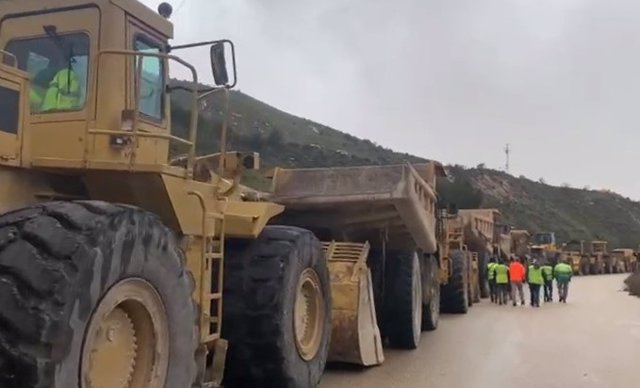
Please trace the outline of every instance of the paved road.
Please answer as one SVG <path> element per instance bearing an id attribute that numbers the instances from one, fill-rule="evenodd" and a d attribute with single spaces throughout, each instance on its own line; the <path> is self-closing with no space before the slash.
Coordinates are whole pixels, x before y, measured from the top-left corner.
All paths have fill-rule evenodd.
<path id="1" fill-rule="evenodd" d="M 497 306 L 485 301 L 473 307 L 467 316 L 442 316 L 438 330 L 423 334 L 420 348 L 415 351 L 400 351 L 386 350 L 386 361 L 382 366 L 361 370 L 328 370 L 320 388 L 362 388 L 366 387 L 397 388 L 500 388 L 507 387 L 532 388 L 626 388 L 640 385 L 640 300 L 621 291 L 624 275 L 602 275 L 574 279 L 567 304 L 551 303 L 536 309 L 528 307 Z"/>

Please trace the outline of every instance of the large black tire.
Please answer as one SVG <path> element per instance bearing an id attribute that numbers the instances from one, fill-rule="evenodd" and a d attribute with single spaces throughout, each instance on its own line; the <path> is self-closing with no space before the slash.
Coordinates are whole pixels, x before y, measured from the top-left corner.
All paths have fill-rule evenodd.
<path id="1" fill-rule="evenodd" d="M 429 331 L 437 329 L 440 311 L 440 297 L 439 268 L 438 262 L 436 257 L 432 255 L 425 255 L 423 260 L 422 271 L 422 285 L 423 295 L 422 318 L 422 330 Z"/>
<path id="2" fill-rule="evenodd" d="M 419 254 L 414 251 L 404 251 L 400 252 L 388 252 L 387 261 L 386 283 L 384 299 L 383 332 L 388 339 L 391 346 L 403 349 L 415 349 L 419 346 L 422 328 L 423 309 L 422 284 Z"/>
<path id="3" fill-rule="evenodd" d="M 330 280 L 326 259 L 320 241 L 309 231 L 295 227 L 281 226 L 267 226 L 257 239 L 249 242 L 233 241 L 226 245 L 223 335 L 229 342 L 229 347 L 225 377 L 225 386 L 238 387 L 267 387 L 298 388 L 317 387 L 326 365 L 331 333 L 331 303 Z M 323 315 L 320 341 L 316 353 L 307 359 L 303 358 L 297 347 L 294 326 L 294 310 L 298 284 L 304 272 L 309 270 L 315 272 L 323 299 L 321 306 Z"/>
<path id="4" fill-rule="evenodd" d="M 4 388 L 72 388 L 80 386 L 82 348 L 86 330 L 96 307 L 107 292 L 125 279 L 143 279 L 155 289 L 163 304 L 168 324 L 169 360 L 165 388 L 190 387 L 194 381 L 196 373 L 197 319 L 195 305 L 192 300 L 193 280 L 185 268 L 184 256 L 173 233 L 163 225 L 157 217 L 138 208 L 88 201 L 84 202 L 54 202 L 23 209 L 0 216 L 0 347 L 0 386 Z"/>
<path id="5" fill-rule="evenodd" d="M 441 295 L 441 311 L 447 313 L 464 314 L 468 312 L 469 304 L 469 283 L 467 265 L 467 257 L 463 251 L 456 250 L 451 252 L 450 257 L 452 265 L 452 273 L 447 284 L 442 286 Z"/>

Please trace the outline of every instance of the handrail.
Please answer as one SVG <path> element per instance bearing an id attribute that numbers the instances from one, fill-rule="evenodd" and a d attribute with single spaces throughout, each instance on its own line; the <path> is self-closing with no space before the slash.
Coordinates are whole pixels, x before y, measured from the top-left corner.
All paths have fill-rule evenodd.
<path id="1" fill-rule="evenodd" d="M 0 50 L 0 55 L 2 55 L 4 57 L 8 57 L 13 59 L 13 63 L 12 67 L 17 68 L 18 68 L 18 61 L 16 55 L 14 55 L 14 54 L 4 50 Z M 1 62 L 4 63 L 4 61 Z"/>
<path id="2" fill-rule="evenodd" d="M 166 139 L 170 140 L 189 146 L 193 144 L 191 141 L 184 139 L 174 135 L 156 133 L 146 132 L 139 132 L 138 135 L 140 137 L 147 138 Z M 117 136 L 130 137 L 134 136 L 134 133 L 128 131 L 122 130 L 109 130 L 95 129 L 91 129 L 87 132 L 90 134 L 115 135 Z"/>
<path id="3" fill-rule="evenodd" d="M 219 186 L 224 170 L 226 155 L 226 149 L 229 114 L 230 97 L 229 88 L 225 87 L 220 88 L 214 88 L 204 93 L 198 97 L 198 101 L 202 100 L 209 96 L 214 94 L 220 91 L 224 92 L 223 97 L 224 104 L 220 140 L 220 156 L 218 162 L 218 166 L 216 186 Z"/>
<path id="4" fill-rule="evenodd" d="M 198 190 L 194 190 L 189 192 L 186 194 L 194 196 L 198 199 L 202 212 L 201 228 L 202 228 L 201 248 L 200 279 L 200 301 L 205 301 L 207 292 L 205 286 L 206 282 L 207 266 L 207 260 L 205 259 L 206 251 L 207 225 L 207 221 L 208 211 L 205 198 Z M 199 321 L 200 334 L 201 338 L 205 329 L 205 323 L 203 317 L 204 311 L 202 311 Z"/>
<path id="5" fill-rule="evenodd" d="M 192 172 L 195 162 L 198 120 L 198 93 L 197 89 L 198 81 L 198 77 L 197 72 L 194 66 L 182 59 L 173 55 L 162 53 L 149 53 L 132 50 L 122 50 L 108 49 L 97 52 L 97 65 L 96 74 L 99 74 L 101 60 L 104 56 L 111 55 L 118 55 L 137 58 L 137 72 L 135 81 L 134 102 L 134 112 L 132 133 L 127 135 L 132 136 L 135 146 L 130 156 L 130 164 L 133 164 L 134 159 L 140 133 L 138 126 L 139 108 L 139 94 L 141 85 L 142 61 L 144 57 L 159 58 L 165 61 L 172 60 L 184 66 L 191 72 L 193 85 L 191 103 L 192 104 L 188 143 L 182 143 L 189 145 L 189 157 L 187 165 L 187 170 Z M 95 78 L 94 90 L 98 91 L 98 84 L 99 80 L 97 76 Z M 89 135 L 90 131 L 87 126 L 85 135 Z M 94 115 L 98 107 L 94 105 Z M 85 148 L 88 149 L 88 142 L 85 142 Z M 123 130 L 122 133 L 126 134 L 128 132 Z M 152 137 L 143 135 L 142 137 Z"/>

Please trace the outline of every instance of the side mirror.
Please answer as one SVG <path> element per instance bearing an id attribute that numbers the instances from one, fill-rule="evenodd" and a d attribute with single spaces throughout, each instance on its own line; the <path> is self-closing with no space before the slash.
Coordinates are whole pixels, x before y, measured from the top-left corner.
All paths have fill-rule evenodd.
<path id="1" fill-rule="evenodd" d="M 212 45 L 210 51 L 210 56 L 213 75 L 215 84 L 218 86 L 226 86 L 229 82 L 229 78 L 227 70 L 227 66 L 226 62 L 224 42 L 217 42 Z"/>

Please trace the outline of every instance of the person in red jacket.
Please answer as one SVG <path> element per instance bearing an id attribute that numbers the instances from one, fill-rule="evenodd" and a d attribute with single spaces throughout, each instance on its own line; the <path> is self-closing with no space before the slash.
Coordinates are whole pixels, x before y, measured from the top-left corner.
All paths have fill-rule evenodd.
<path id="1" fill-rule="evenodd" d="M 525 281 L 525 277 L 526 273 L 525 267 L 523 266 L 519 257 L 515 257 L 511 262 L 509 266 L 509 270 L 511 289 L 511 294 L 513 303 L 513 307 L 517 305 L 516 296 L 516 290 L 518 294 L 520 299 L 521 305 L 525 305 L 523 285 Z"/>

